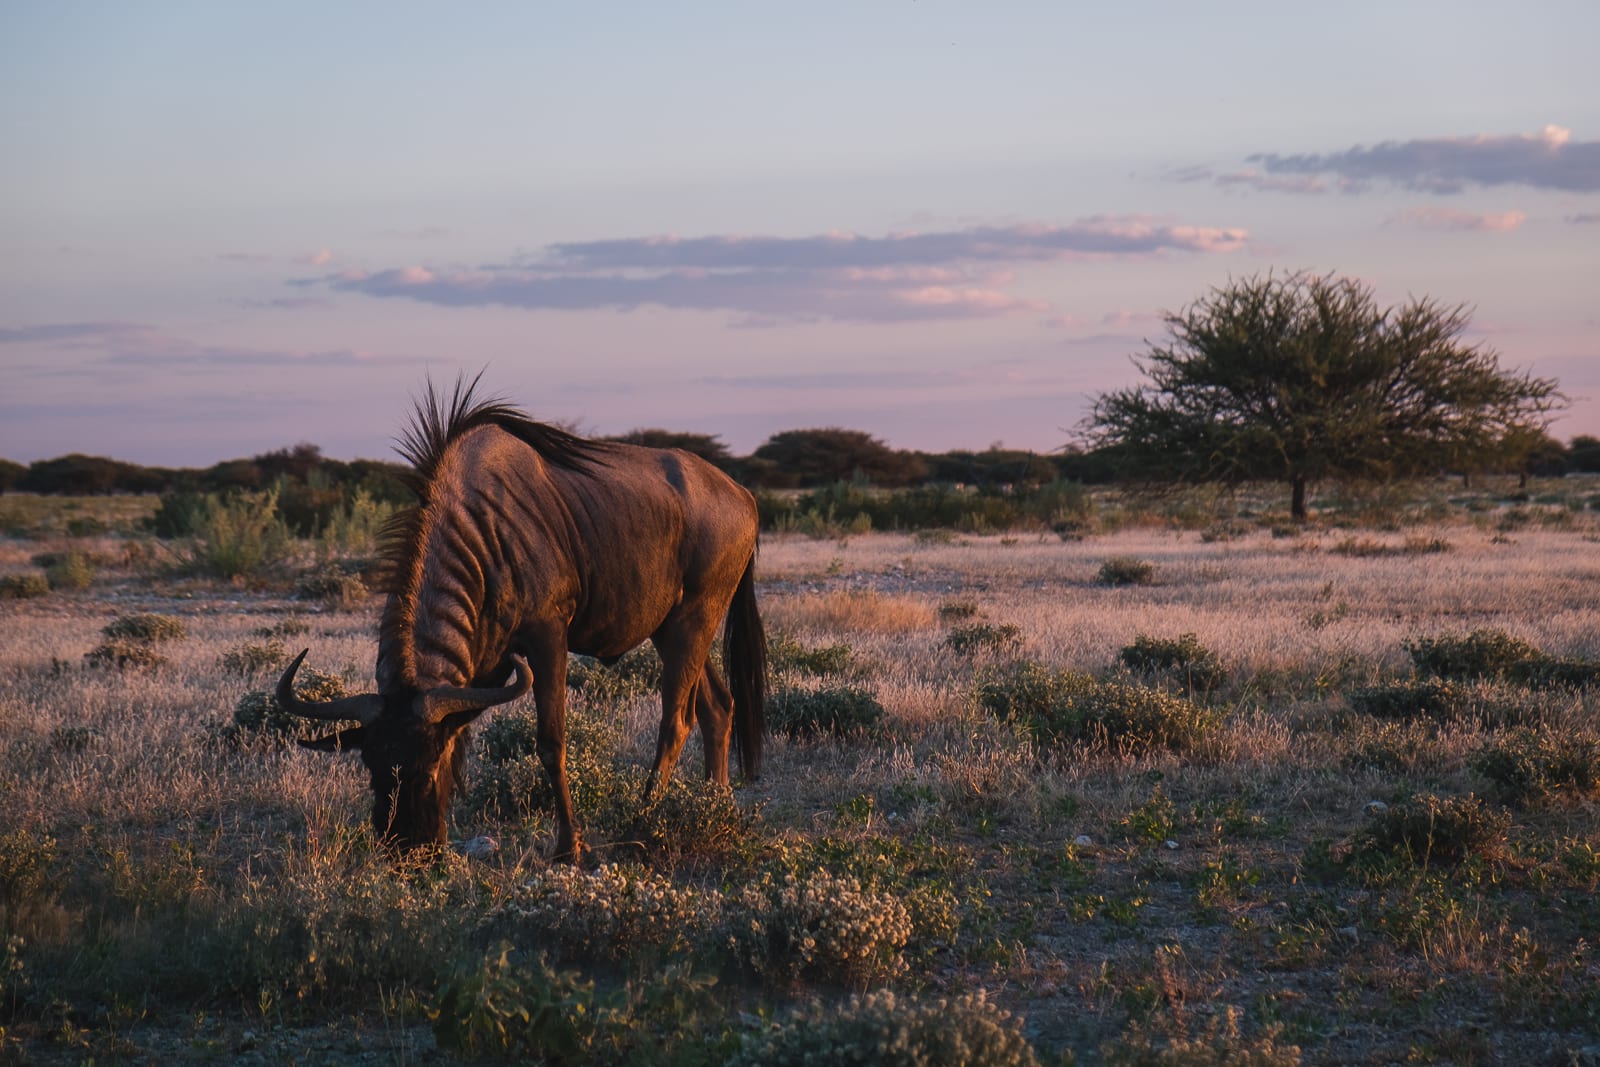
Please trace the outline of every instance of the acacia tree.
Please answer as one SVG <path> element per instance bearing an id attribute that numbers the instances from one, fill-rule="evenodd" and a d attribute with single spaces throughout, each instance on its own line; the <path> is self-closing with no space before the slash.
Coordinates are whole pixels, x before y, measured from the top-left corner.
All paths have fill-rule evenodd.
<path id="1" fill-rule="evenodd" d="M 1465 306 L 1446 307 L 1430 299 L 1413 299 L 1400 307 L 1379 308 L 1371 289 L 1356 280 L 1297 273 L 1281 277 L 1267 273 L 1221 287 L 1177 313 L 1164 315 L 1170 337 L 1135 360 L 1148 382 L 1098 396 L 1084 425 L 1088 440 L 1120 457 L 1125 473 L 1137 479 L 1168 481 L 1278 480 L 1290 484 L 1292 516 L 1305 520 L 1307 487 L 1324 479 L 1384 479 L 1479 467 L 1502 455 L 1506 440 L 1544 431 L 1551 413 L 1565 403 L 1554 381 L 1502 368 L 1494 350 L 1461 340 L 1471 318 Z"/>

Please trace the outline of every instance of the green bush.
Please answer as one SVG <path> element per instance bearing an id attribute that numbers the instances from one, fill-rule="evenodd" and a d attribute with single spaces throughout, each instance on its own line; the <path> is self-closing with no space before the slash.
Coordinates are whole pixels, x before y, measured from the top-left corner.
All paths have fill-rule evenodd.
<path id="1" fill-rule="evenodd" d="M 1504 855 L 1506 838 L 1511 822 L 1508 812 L 1488 808 L 1477 796 L 1441 798 L 1428 793 L 1371 813 L 1366 824 L 1353 836 L 1346 862 L 1360 869 L 1399 861 L 1416 868 L 1459 865 L 1469 859 L 1496 860 Z"/>
<path id="2" fill-rule="evenodd" d="M 1141 634 L 1136 636 L 1134 643 L 1121 649 L 1119 659 L 1129 670 L 1144 674 L 1168 673 L 1176 676 L 1190 692 L 1205 692 L 1216 688 L 1225 679 L 1226 671 L 1218 657 L 1198 641 L 1197 634 L 1187 633 L 1175 638 L 1157 638 Z"/>
<path id="3" fill-rule="evenodd" d="M 95 579 L 97 570 L 95 563 L 86 554 L 76 551 L 70 551 L 46 565 L 45 576 L 49 587 L 53 590 L 81 591 L 88 588 Z"/>
<path id="4" fill-rule="evenodd" d="M 624 703 L 642 695 L 659 689 L 663 664 L 653 645 L 648 642 L 630 651 L 609 668 L 598 660 L 585 656 L 569 657 L 566 685 L 582 694 L 590 704 L 611 704 Z"/>
<path id="5" fill-rule="evenodd" d="M 1151 584 L 1154 580 L 1154 565 L 1147 561 L 1133 557 L 1120 556 L 1108 559 L 1102 564 L 1097 576 L 1099 583 L 1112 586 L 1141 585 Z"/>
<path id="6" fill-rule="evenodd" d="M 45 596 L 50 592 L 51 586 L 46 575 L 41 573 L 23 573 L 0 576 L 0 600 L 27 599 Z"/>
<path id="7" fill-rule="evenodd" d="M 354 723 L 331 724 L 307 719 L 283 712 L 272 692 L 258 690 L 245 693 L 236 704 L 231 725 L 222 732 L 228 740 L 245 741 L 258 737 L 281 741 L 291 741 L 318 737 Z M 351 695 L 340 676 L 303 665 L 297 673 L 294 688 L 300 700 L 316 702 L 338 699 Z"/>
<path id="8" fill-rule="evenodd" d="M 557 971 L 541 957 L 531 962 L 513 961 L 514 947 L 502 943 L 496 953 L 459 970 L 442 984 L 429 1013 L 439 1048 L 475 1059 L 489 1056 L 572 1067 L 667 1063 L 712 1065 L 722 1063 L 727 1053 L 711 992 L 715 979 L 696 977 L 683 967 L 670 967 L 654 978 L 607 991 L 574 971 Z"/>
<path id="9" fill-rule="evenodd" d="M 880 729 L 886 711 L 871 690 L 855 686 L 827 686 L 813 690 L 793 688 L 780 689 L 769 698 L 767 712 L 772 728 L 790 737 L 812 737 L 825 734 L 837 737 L 872 735 Z"/>
<path id="10" fill-rule="evenodd" d="M 86 653 L 84 657 L 89 664 L 102 667 L 153 669 L 166 663 L 167 659 L 158 652 L 155 645 L 144 641 L 114 640 L 103 643 Z"/>
<path id="11" fill-rule="evenodd" d="M 188 557 L 189 567 L 200 573 L 224 579 L 248 578 L 287 559 L 292 549 L 292 536 L 278 513 L 276 492 L 243 492 L 224 497 L 212 495 L 206 497 L 195 528 L 196 542 Z"/>
<path id="12" fill-rule="evenodd" d="M 1538 648 L 1501 630 L 1490 628 L 1478 628 L 1466 634 L 1447 634 L 1405 640 L 1403 644 L 1419 672 L 1446 679 L 1468 680 L 1500 677 L 1519 665 L 1547 658 Z"/>
<path id="13" fill-rule="evenodd" d="M 156 614 L 135 614 L 120 617 L 103 627 L 102 632 L 109 639 L 151 643 L 158 643 L 183 639 L 188 635 L 183 620 L 174 617 Z"/>
<path id="14" fill-rule="evenodd" d="M 1564 659 L 1545 657 L 1512 664 L 1507 673 L 1508 680 L 1537 689 L 1558 688 L 1579 689 L 1600 686 L 1600 662 L 1586 660 Z"/>
<path id="15" fill-rule="evenodd" d="M 769 669 L 775 674 L 789 672 L 820 676 L 844 674 L 854 666 L 854 652 L 847 643 L 835 643 L 818 647 L 807 647 L 785 633 L 777 632 L 769 637 L 767 650 Z"/>
<path id="16" fill-rule="evenodd" d="M 1381 719 L 1405 721 L 1427 720 L 1435 722 L 1474 721 L 1486 726 L 1516 725 L 1538 720 L 1544 713 L 1541 698 L 1496 686 L 1472 685 L 1436 678 L 1426 678 L 1387 685 L 1354 689 L 1346 693 L 1346 701 L 1352 710 Z"/>
<path id="17" fill-rule="evenodd" d="M 944 645 L 953 651 L 966 656 L 982 652 L 999 655 L 1015 651 L 1021 647 L 1022 639 L 1020 627 L 1014 624 L 992 624 L 980 622 L 954 628 L 945 636 Z"/>
<path id="18" fill-rule="evenodd" d="M 369 596 L 371 591 L 362 575 L 363 565 L 358 561 L 338 561 L 323 564 L 311 573 L 305 576 L 297 583 L 296 594 L 300 599 L 320 601 L 331 607 L 348 609 L 360 604 Z"/>
<path id="19" fill-rule="evenodd" d="M 206 514 L 215 498 L 210 495 L 194 492 L 180 491 L 163 496 L 158 507 L 149 520 L 149 527 L 158 538 L 175 539 L 196 536 L 200 530 Z"/>
<path id="20" fill-rule="evenodd" d="M 853 998 L 845 1005 L 824 1008 L 820 1003 L 794 1011 L 774 1028 L 749 1036 L 727 1067 L 807 1067 L 824 1064 L 841 1067 L 1036 1067 L 1041 1062 L 1021 1031 L 1020 1022 L 988 1001 L 985 992 L 938 1000 L 901 997 L 886 990 Z"/>
<path id="21" fill-rule="evenodd" d="M 261 644 L 247 643 L 225 650 L 219 659 L 222 668 L 231 673 L 248 676 L 269 668 L 280 666 L 288 660 L 288 653 L 283 643 L 277 639 Z"/>
<path id="22" fill-rule="evenodd" d="M 1593 797 L 1600 795 L 1600 739 L 1571 732 L 1539 728 L 1516 730 L 1479 748 L 1469 759 L 1469 767 L 1490 781 L 1494 795 L 1503 802 L 1521 805 L 1544 803 L 1562 796 Z"/>
<path id="23" fill-rule="evenodd" d="M 1220 723 L 1219 714 L 1176 695 L 1143 686 L 1117 681 L 1102 681 L 1082 673 L 1049 669 L 1035 662 L 1023 662 L 993 673 L 978 684 L 978 704 L 999 718 L 1022 725 L 1041 751 L 1072 743 L 1135 754 L 1161 749 L 1185 751 L 1195 747 Z"/>

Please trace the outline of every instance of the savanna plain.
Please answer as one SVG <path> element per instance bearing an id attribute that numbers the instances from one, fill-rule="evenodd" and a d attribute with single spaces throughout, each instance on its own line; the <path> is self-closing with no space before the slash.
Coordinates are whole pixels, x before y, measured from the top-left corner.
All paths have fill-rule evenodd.
<path id="1" fill-rule="evenodd" d="M 306 750 L 268 695 L 290 656 L 311 649 L 301 681 L 323 697 L 370 688 L 379 599 L 370 593 L 370 514 L 303 541 L 272 532 L 269 501 L 199 542 L 146 533 L 155 499 L 0 497 L 0 876 L 0 1063 L 439 1063 L 499 1058 L 568 1064 L 1037 1063 L 1183 1064 L 1600 1063 L 1600 482 L 1569 478 L 1543 483 L 1434 484 L 1325 504 L 1308 525 L 1289 525 L 1271 499 L 1200 494 L 1152 502 L 1098 495 L 1069 526 L 984 532 L 843 529 L 820 515 L 763 535 L 757 588 L 770 642 L 769 738 L 762 776 L 724 793 L 703 783 L 697 740 L 657 805 L 640 804 L 659 715 L 648 648 L 609 668 L 574 658 L 569 673 L 569 760 L 592 859 L 576 869 L 548 864 L 554 822 L 533 747 L 531 700 L 497 709 L 478 724 L 454 808 L 451 850 L 398 862 L 373 839 L 366 774 L 354 757 Z M 229 536 L 262 551 L 217 561 Z"/>

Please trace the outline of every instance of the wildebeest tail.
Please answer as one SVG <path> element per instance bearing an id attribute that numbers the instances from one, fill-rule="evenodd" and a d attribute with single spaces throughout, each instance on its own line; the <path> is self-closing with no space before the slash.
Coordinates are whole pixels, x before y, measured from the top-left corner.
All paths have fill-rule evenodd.
<path id="1" fill-rule="evenodd" d="M 765 729 L 766 663 L 767 643 L 755 596 L 754 579 L 755 558 L 753 554 L 735 592 L 726 620 L 724 631 L 724 650 L 727 679 L 733 698 L 733 734 L 744 776 L 751 780 L 759 775 Z"/>

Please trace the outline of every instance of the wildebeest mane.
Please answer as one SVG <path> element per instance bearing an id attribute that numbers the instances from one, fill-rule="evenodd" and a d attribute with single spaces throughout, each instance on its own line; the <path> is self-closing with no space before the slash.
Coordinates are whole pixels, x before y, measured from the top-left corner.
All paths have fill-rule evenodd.
<path id="1" fill-rule="evenodd" d="M 492 424 L 527 444 L 547 463 L 573 471 L 589 472 L 610 446 L 534 420 L 518 408 L 498 398 L 480 399 L 474 395 L 481 374 L 470 379 L 459 378 L 449 395 L 436 390 L 430 379 L 415 406 L 412 418 L 396 442 L 397 451 L 412 467 L 400 476 L 417 501 L 399 511 L 386 523 L 379 536 L 380 591 L 392 596 L 406 596 L 425 544 L 425 521 L 437 471 L 452 444 L 473 429 Z M 399 623 L 401 615 L 389 620 Z"/>

